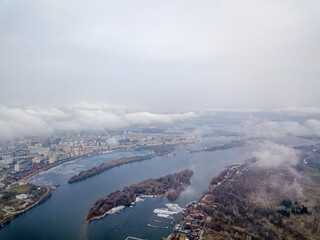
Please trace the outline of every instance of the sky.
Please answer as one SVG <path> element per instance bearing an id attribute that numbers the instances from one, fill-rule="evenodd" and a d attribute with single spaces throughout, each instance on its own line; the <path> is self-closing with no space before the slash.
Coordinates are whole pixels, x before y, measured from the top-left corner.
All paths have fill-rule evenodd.
<path id="1" fill-rule="evenodd" d="M 93 103 L 118 104 L 158 112 L 186 112 L 214 108 L 244 109 L 248 108 L 265 109 L 295 107 L 320 107 L 320 30 L 320 2 L 316 0 L 301 1 L 297 0 L 226 0 L 222 1 L 212 0 L 207 1 L 171 0 L 152 1 L 142 0 L 118 1 L 99 0 L 95 1 L 71 0 L 58 0 L 54 1 L 32 0 L 25 1 L 11 0 L 0 0 L 0 101 L 2 113 L 11 106 L 51 108 L 82 102 Z"/>

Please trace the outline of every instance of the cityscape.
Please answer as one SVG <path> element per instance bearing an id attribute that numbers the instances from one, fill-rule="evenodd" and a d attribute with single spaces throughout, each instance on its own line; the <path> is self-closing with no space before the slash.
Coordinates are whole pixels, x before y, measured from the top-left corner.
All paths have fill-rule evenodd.
<path id="1" fill-rule="evenodd" d="M 185 132 L 180 134 L 174 133 L 149 133 L 142 130 L 126 131 L 103 135 L 84 133 L 64 133 L 49 137 L 38 137 L 4 143 L 1 143 L 0 151 L 1 157 L 0 162 L 1 178 L 0 187 L 13 186 L 17 184 L 25 184 L 27 180 L 44 170 L 48 170 L 50 168 L 71 160 L 95 154 L 102 154 L 117 151 L 121 151 L 148 148 L 164 145 L 174 145 L 191 143 L 195 141 L 194 136 Z"/>

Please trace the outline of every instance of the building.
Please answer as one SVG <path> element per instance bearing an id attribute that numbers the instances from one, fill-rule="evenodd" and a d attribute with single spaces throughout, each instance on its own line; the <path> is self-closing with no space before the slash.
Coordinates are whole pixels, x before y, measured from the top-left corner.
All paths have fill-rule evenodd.
<path id="1" fill-rule="evenodd" d="M 41 161 L 40 157 L 36 157 L 38 156 L 34 157 L 32 160 L 32 163 L 37 164 L 41 162 Z"/>
<path id="2" fill-rule="evenodd" d="M 20 170 L 20 164 L 18 163 L 16 164 L 15 164 L 14 168 L 15 172 L 19 172 Z"/>
<path id="3" fill-rule="evenodd" d="M 13 163 L 13 158 L 8 156 L 2 156 L 2 160 L 0 160 L 0 165 L 8 165 Z"/>
<path id="4" fill-rule="evenodd" d="M 28 194 L 18 194 L 20 195 L 16 195 L 16 199 L 21 200 L 26 199 L 31 196 Z"/>
<path id="5" fill-rule="evenodd" d="M 10 168 L 10 164 L 14 163 L 13 162 L 13 158 L 11 157 L 6 156 L 2 156 L 2 160 L 0 160 L 0 167 L 3 168 Z"/>
<path id="6" fill-rule="evenodd" d="M 57 154 L 54 152 L 50 152 L 49 157 L 49 163 L 53 163 L 57 161 Z"/>

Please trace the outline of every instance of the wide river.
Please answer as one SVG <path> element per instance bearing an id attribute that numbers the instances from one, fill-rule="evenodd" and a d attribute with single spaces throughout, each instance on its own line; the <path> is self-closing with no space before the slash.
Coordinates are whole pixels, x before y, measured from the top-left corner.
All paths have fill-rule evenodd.
<path id="1" fill-rule="evenodd" d="M 187 169 L 192 169 L 194 174 L 191 180 L 192 184 L 184 191 L 174 203 L 183 208 L 190 201 L 197 200 L 208 187 L 210 180 L 217 175 L 227 165 L 242 161 L 250 156 L 257 146 L 253 145 L 221 151 L 191 154 L 186 152 L 187 149 L 194 149 L 203 146 L 210 146 L 225 143 L 236 138 L 226 137 L 215 137 L 203 142 L 177 148 L 174 152 L 176 156 L 166 157 L 159 157 L 144 161 L 128 164 L 114 168 L 80 182 L 70 184 L 66 183 L 70 177 L 81 170 L 115 159 L 126 156 L 140 155 L 150 153 L 145 151 L 117 152 L 83 158 L 66 163 L 48 171 L 36 177 L 33 182 L 40 184 L 61 184 L 46 201 L 14 219 L 10 223 L 0 230 L 0 239 L 11 240 L 17 239 L 22 240 L 45 239 L 70 240 L 74 239 L 107 240 L 124 240 L 128 235 L 145 239 L 161 239 L 162 236 L 167 237 L 172 229 L 149 228 L 146 224 L 166 226 L 156 221 L 170 221 L 158 217 L 154 210 L 165 212 L 170 210 L 167 205 L 168 201 L 163 198 L 150 198 L 138 203 L 132 208 L 127 208 L 119 212 L 91 222 L 86 225 L 83 221 L 89 209 L 97 199 L 126 186 L 143 181 L 150 178 L 156 178 Z M 175 220 L 180 214 L 174 214 Z"/>

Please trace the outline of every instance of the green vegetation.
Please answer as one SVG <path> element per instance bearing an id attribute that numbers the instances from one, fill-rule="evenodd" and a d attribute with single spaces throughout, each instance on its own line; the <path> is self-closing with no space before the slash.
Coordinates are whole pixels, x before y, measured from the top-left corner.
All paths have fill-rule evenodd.
<path id="1" fill-rule="evenodd" d="M 36 189 L 36 187 L 29 184 L 25 184 L 27 185 L 21 185 L 15 186 L 10 189 L 10 193 L 11 192 L 18 194 L 24 194 L 22 193 L 26 194 L 31 192 L 31 189 L 34 190 Z"/>
<path id="2" fill-rule="evenodd" d="M 283 209 L 281 209 L 277 211 L 279 213 L 284 216 L 285 216 L 289 217 L 290 215 L 290 213 Z"/>
<path id="3" fill-rule="evenodd" d="M 288 208 L 292 206 L 292 202 L 289 200 L 283 200 L 282 199 L 281 206 L 286 206 L 284 207 Z"/>
<path id="4" fill-rule="evenodd" d="M 303 205 L 301 206 L 303 207 L 293 207 L 291 211 L 293 214 L 309 214 L 308 208 Z"/>

